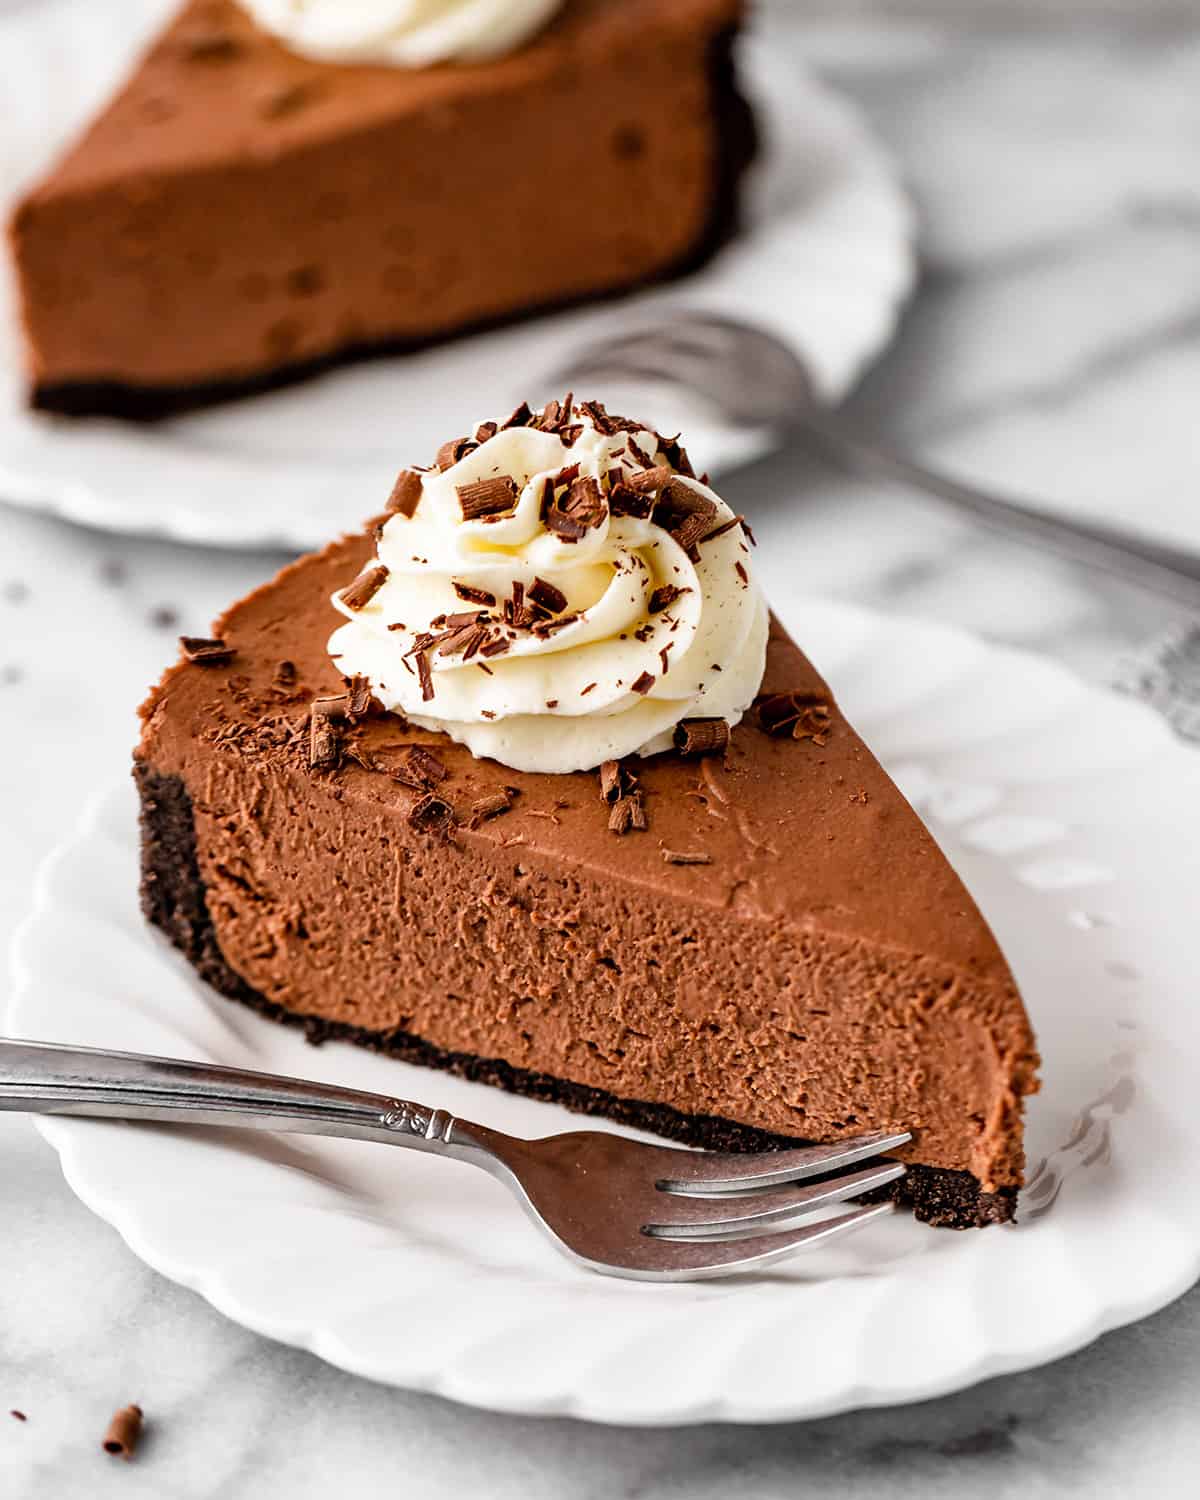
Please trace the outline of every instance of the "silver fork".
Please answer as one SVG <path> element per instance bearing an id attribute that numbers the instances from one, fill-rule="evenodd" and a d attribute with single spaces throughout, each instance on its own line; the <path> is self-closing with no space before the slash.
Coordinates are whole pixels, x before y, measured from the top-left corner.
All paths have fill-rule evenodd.
<path id="1" fill-rule="evenodd" d="M 695 1280 L 756 1270 L 803 1248 L 841 1236 L 891 1211 L 890 1201 L 855 1207 L 835 1217 L 812 1220 L 815 1213 L 893 1182 L 906 1170 L 897 1161 L 852 1168 L 910 1140 L 908 1132 L 860 1134 L 832 1145 L 744 1154 L 696 1152 L 642 1143 L 598 1131 L 578 1131 L 527 1141 L 409 1101 L 298 1079 L 142 1055 L 0 1039 L 0 1110 L 196 1125 L 220 1125 L 359 1139 L 431 1152 L 480 1167 L 512 1188 L 524 1208 L 570 1259 L 602 1274 L 649 1281 Z"/>
<path id="2" fill-rule="evenodd" d="M 583 349 L 553 381 L 578 387 L 601 379 L 645 380 L 673 385 L 702 398 L 733 426 L 773 428 L 809 444 L 846 468 L 899 483 L 939 499 L 996 530 L 1083 565 L 1093 567 L 1195 608 L 1200 602 L 1200 555 L 1120 528 L 1057 516 L 1014 498 L 998 496 L 936 472 L 853 430 L 820 399 L 814 380 L 797 352 L 764 330 L 736 320 L 700 313 L 679 312 L 660 322 L 607 338 Z"/>

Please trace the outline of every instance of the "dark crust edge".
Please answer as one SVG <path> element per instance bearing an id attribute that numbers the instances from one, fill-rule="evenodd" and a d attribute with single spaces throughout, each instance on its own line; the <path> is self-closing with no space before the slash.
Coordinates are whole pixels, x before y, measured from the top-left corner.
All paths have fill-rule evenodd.
<path id="1" fill-rule="evenodd" d="M 600 292 L 528 305 L 498 316 L 422 337 L 354 341 L 321 355 L 282 364 L 259 374 L 180 385 L 146 386 L 111 380 L 72 380 L 36 383 L 28 394 L 30 407 L 68 417 L 114 417 L 137 422 L 152 422 L 185 412 L 282 388 L 352 363 L 407 354 L 564 309 L 619 299 L 639 289 L 682 277 L 700 268 L 736 233 L 739 222 L 739 183 L 757 152 L 758 134 L 751 106 L 738 87 L 733 54 L 738 27 L 729 27 L 714 35 L 709 56 L 709 81 L 717 134 L 717 151 L 709 219 L 694 245 L 672 264 L 659 271 Z"/>
<path id="2" fill-rule="evenodd" d="M 269 1018 L 303 1029 L 310 1044 L 345 1040 L 378 1052 L 541 1101 L 559 1104 L 577 1113 L 598 1116 L 690 1146 L 735 1152 L 796 1147 L 810 1142 L 753 1128 L 717 1116 L 686 1114 L 666 1105 L 624 1098 L 547 1074 L 514 1067 L 502 1060 L 443 1050 L 404 1030 L 382 1033 L 285 1009 L 252 988 L 225 962 L 211 918 L 198 865 L 192 804 L 183 779 L 140 762 L 133 768 L 141 803 L 141 902 L 144 915 L 168 937 L 212 988 Z M 1015 1217 L 1016 1188 L 986 1194 L 970 1172 L 911 1163 L 905 1178 L 871 1197 L 893 1197 L 922 1220 L 938 1227 L 963 1229 L 1010 1221 Z"/>

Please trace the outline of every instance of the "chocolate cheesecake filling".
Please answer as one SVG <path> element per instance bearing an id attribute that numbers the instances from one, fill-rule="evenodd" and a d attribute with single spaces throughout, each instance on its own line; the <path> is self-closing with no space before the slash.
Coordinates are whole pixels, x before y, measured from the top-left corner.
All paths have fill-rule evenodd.
<path id="1" fill-rule="evenodd" d="M 1036 1087 L 1034 1042 L 1020 1000 L 992 936 L 936 845 L 845 720 L 810 664 L 778 628 L 767 652 L 766 712 L 735 727 L 723 757 L 668 753 L 635 764 L 646 827 L 615 836 L 596 776 L 521 774 L 377 711 L 338 720 L 334 756 L 313 769 L 311 700 L 347 694 L 325 652 L 330 595 L 369 560 L 371 541 L 353 537 L 297 564 L 234 608 L 213 630 L 233 656 L 223 664 L 183 663 L 171 670 L 147 703 L 137 769 L 144 814 L 143 900 L 148 914 L 220 992 L 303 1027 L 313 1039 L 342 1038 L 699 1145 L 744 1149 L 834 1137 L 873 1127 L 914 1130 L 903 1194 L 923 1218 L 960 1227 L 1011 1218 L 1022 1170 L 1021 1099 Z M 432 756 L 441 770 L 430 789 L 412 784 L 414 752 Z M 445 811 L 432 819 L 419 812 L 430 797 Z"/>

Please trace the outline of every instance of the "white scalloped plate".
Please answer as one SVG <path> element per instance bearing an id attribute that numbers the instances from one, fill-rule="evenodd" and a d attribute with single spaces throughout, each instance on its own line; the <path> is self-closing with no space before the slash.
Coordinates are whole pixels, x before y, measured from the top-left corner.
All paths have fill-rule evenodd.
<path id="1" fill-rule="evenodd" d="M 841 395 L 890 338 L 914 277 L 911 211 L 890 164 L 851 105 L 816 82 L 784 46 L 772 45 L 769 14 L 762 17 L 763 33 L 745 40 L 745 70 L 767 140 L 750 185 L 746 229 L 714 262 L 694 276 L 619 303 L 546 317 L 416 354 L 352 366 L 290 388 L 148 427 L 98 420 L 66 422 L 25 409 L 11 288 L 0 274 L 0 498 L 107 530 L 161 533 L 187 541 L 244 547 L 279 544 L 307 549 L 360 522 L 389 491 L 398 457 L 423 461 L 463 421 L 463 399 L 477 416 L 510 410 L 518 400 L 543 394 L 552 375 L 593 339 L 675 308 L 695 307 L 764 323 L 804 352 L 820 387 L 832 398 Z M 0 14 L 0 93 L 6 113 L 0 139 L 0 218 L 15 193 L 103 100 L 136 45 L 169 8 L 166 0 L 54 0 Z M 660 390 L 592 385 L 588 391 L 652 418 L 666 430 L 685 429 L 713 472 L 769 447 L 771 434 L 718 427 L 708 413 Z"/>
<path id="2" fill-rule="evenodd" d="M 495 1182 L 464 1166 L 354 1143 L 64 1120 L 42 1122 L 74 1190 L 152 1266 L 201 1293 L 234 1320 L 368 1377 L 492 1408 L 621 1422 L 774 1421 L 923 1398 L 1056 1357 L 1167 1303 L 1200 1275 L 1200 1018 L 1194 969 L 1200 757 L 1178 744 L 1150 709 L 1083 685 L 1057 666 L 941 628 L 814 602 L 791 609 L 788 624 L 830 676 L 846 708 L 916 803 L 992 921 L 1024 989 L 1044 1054 L 1044 1090 L 1029 1110 L 1030 1177 L 1019 1226 L 963 1234 L 929 1229 L 897 1214 L 845 1245 L 736 1282 L 660 1287 L 590 1277 L 559 1258 Z M 36 910 L 17 940 L 11 1031 L 21 1036 L 184 1056 L 318 1077 L 424 1100 L 529 1135 L 578 1124 L 564 1112 L 339 1045 L 320 1049 L 208 991 L 139 918 L 133 795 L 108 797 L 39 880 Z"/>

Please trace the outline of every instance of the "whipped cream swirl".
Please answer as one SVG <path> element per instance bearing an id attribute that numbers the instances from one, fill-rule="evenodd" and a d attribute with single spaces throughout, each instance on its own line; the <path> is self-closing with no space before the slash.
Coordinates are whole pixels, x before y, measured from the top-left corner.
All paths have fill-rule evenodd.
<path id="1" fill-rule="evenodd" d="M 516 49 L 545 25 L 562 4 L 562 0 L 240 0 L 259 27 L 278 37 L 290 50 L 317 60 L 336 62 L 371 62 L 418 68 L 444 62 L 473 62 L 495 57 Z"/>
<path id="2" fill-rule="evenodd" d="M 376 560 L 332 600 L 348 620 L 331 637 L 328 650 L 344 676 L 363 675 L 384 707 L 515 769 L 543 773 L 593 769 L 606 760 L 667 750 L 679 721 L 698 717 L 738 721 L 761 687 L 769 613 L 752 575 L 745 532 L 726 504 L 706 485 L 675 468 L 688 466 L 682 451 L 647 428 L 620 426 L 600 408 L 587 403 L 570 411 L 553 408 L 500 431 L 486 423 L 461 457 L 449 444 L 440 457 L 446 467 L 408 476 L 410 515 L 398 511 L 382 526 Z"/>

